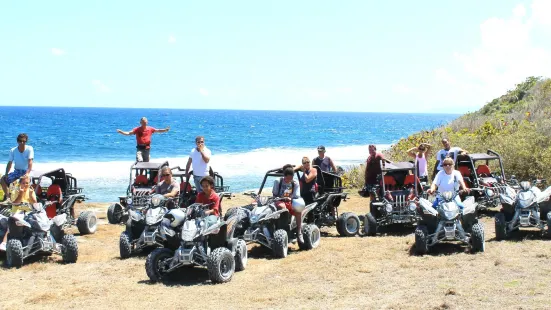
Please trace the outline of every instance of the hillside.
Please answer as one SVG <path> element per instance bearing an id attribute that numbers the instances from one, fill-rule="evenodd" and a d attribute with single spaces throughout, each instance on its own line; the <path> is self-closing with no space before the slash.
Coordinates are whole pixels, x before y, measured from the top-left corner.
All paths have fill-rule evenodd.
<path id="1" fill-rule="evenodd" d="M 448 138 L 453 146 L 458 146 L 472 153 L 479 152 L 486 152 L 489 148 L 502 155 L 506 176 L 514 175 L 519 179 L 526 180 L 535 177 L 551 178 L 551 79 L 536 77 L 530 77 L 502 96 L 491 101 L 477 111 L 465 114 L 447 125 L 430 131 L 423 131 L 401 139 L 388 150 L 385 155 L 392 161 L 411 160 L 407 155 L 407 150 L 424 142 L 433 145 L 433 150 L 429 162 L 430 174 L 435 163 L 435 154 L 441 147 L 441 138 Z M 362 187 L 363 181 L 361 169 L 352 169 L 347 176 L 350 187 Z"/>

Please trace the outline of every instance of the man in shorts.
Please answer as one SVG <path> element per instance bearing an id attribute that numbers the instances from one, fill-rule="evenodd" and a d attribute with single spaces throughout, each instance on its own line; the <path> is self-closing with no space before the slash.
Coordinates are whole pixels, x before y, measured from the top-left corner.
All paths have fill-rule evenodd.
<path id="1" fill-rule="evenodd" d="M 131 135 L 136 135 L 136 140 L 137 144 L 136 149 L 136 161 L 141 162 L 149 162 L 150 156 L 150 151 L 151 137 L 153 133 L 162 133 L 170 131 L 170 126 L 163 129 L 158 129 L 153 127 L 147 126 L 148 122 L 147 117 L 142 117 L 140 121 L 140 126 L 135 128 L 128 132 L 117 129 L 117 132 L 126 136 Z"/>
<path id="2" fill-rule="evenodd" d="M 325 155 L 326 150 L 324 146 L 320 145 L 317 149 L 318 153 L 318 157 L 316 157 L 313 161 L 313 165 L 319 166 L 322 171 L 327 172 L 332 172 L 336 174 L 337 170 L 333 162 L 330 157 L 326 156 Z"/>
<path id="3" fill-rule="evenodd" d="M 197 146 L 191 150 L 188 161 L 186 165 L 186 177 L 188 180 L 190 176 L 189 172 L 191 167 L 193 171 L 193 177 L 195 186 L 198 194 L 203 191 L 201 184 L 201 181 L 204 177 L 209 175 L 210 169 L 209 163 L 211 156 L 211 152 L 205 145 L 205 138 L 202 136 L 197 136 L 195 140 Z"/>
<path id="4" fill-rule="evenodd" d="M 32 146 L 27 145 L 28 137 L 26 133 L 20 133 L 17 137 L 18 146 L 11 149 L 9 155 L 9 159 L 6 168 L 5 175 L 1 178 L 0 182 L 4 195 L 3 202 L 9 201 L 9 193 L 8 188 L 11 183 L 24 176 L 28 176 L 32 169 L 34 154 Z M 9 172 L 12 166 L 14 162 L 14 171 L 10 173 Z"/>

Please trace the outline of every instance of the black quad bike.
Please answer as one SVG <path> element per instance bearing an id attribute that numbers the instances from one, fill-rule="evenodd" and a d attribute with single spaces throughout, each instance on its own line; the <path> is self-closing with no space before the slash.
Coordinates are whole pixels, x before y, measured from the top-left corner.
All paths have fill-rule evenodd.
<path id="1" fill-rule="evenodd" d="M 154 194 L 150 200 L 149 204 L 145 209 L 139 210 L 131 209 L 128 211 L 130 215 L 126 225 L 126 230 L 121 233 L 119 240 L 120 257 L 123 259 L 129 257 L 133 254 L 144 251 L 145 249 L 157 247 L 170 247 L 174 249 L 178 247 L 179 240 L 162 233 L 159 229 L 162 220 L 169 210 L 170 205 L 173 199 L 167 198 L 160 194 Z"/>
<path id="2" fill-rule="evenodd" d="M 189 177 L 187 177 L 186 170 L 181 168 L 178 166 L 172 168 L 172 173 L 174 177 L 180 180 L 180 207 L 186 207 L 194 203 L 197 195 L 197 190 L 195 187 L 193 180 L 193 170 L 190 170 Z M 214 191 L 217 193 L 225 193 L 225 197 L 229 197 L 231 200 L 231 194 L 229 190 L 230 186 L 224 185 L 224 178 L 217 172 L 213 171 L 212 167 L 209 167 L 209 174 L 214 180 Z M 190 179 L 192 180 L 190 183 Z"/>
<path id="3" fill-rule="evenodd" d="M 41 203 L 26 206 L 32 211 L 24 213 L 17 213 L 12 215 L 8 218 L 0 216 L 0 238 L 3 238 L 9 227 L 9 232 L 6 250 L 6 262 L 8 267 L 21 267 L 25 259 L 32 256 L 39 255 L 44 255 L 48 256 L 54 254 L 61 255 L 64 263 L 76 263 L 78 256 L 78 245 L 76 239 L 73 235 L 63 235 L 60 239 L 56 240 L 49 231 L 53 226 L 60 230 L 65 223 L 68 217 L 64 214 L 58 215 L 52 219 L 48 218 L 46 211 Z"/>
<path id="4" fill-rule="evenodd" d="M 126 191 L 126 196 L 119 196 L 119 202 L 111 205 L 107 211 L 107 219 L 110 224 L 118 224 L 127 222 L 129 214 L 129 210 L 142 210 L 148 205 L 152 195 L 152 188 L 158 183 L 160 178 L 159 175 L 162 168 L 170 166 L 167 161 L 159 163 L 147 162 L 136 162 L 131 165 L 129 175 L 129 184 Z"/>
<path id="5" fill-rule="evenodd" d="M 210 280 L 214 283 L 224 283 L 230 281 L 235 271 L 245 270 L 247 263 L 247 249 L 244 241 L 234 237 L 235 224 L 238 218 L 234 215 L 225 220 L 218 219 L 215 223 L 209 224 L 204 212 L 211 205 L 195 203 L 186 208 L 171 210 L 164 218 L 162 226 L 180 238 L 180 245 L 175 251 L 168 248 L 159 248 L 150 253 L 146 260 L 145 268 L 147 274 L 151 281 L 155 282 L 167 279 L 173 271 L 185 266 L 197 266 L 206 267 Z"/>
<path id="6" fill-rule="evenodd" d="M 375 198 L 370 203 L 370 212 L 363 217 L 363 234 L 367 236 L 375 236 L 381 227 L 389 227 L 393 224 L 408 225 L 414 226 L 421 218 L 417 208 L 416 201 L 429 188 L 426 186 L 422 186 L 417 174 L 417 170 L 415 166 L 412 162 L 392 162 L 383 164 L 381 161 L 381 169 L 382 173 L 379 177 L 380 181 L 380 185 L 374 186 L 371 189 Z"/>

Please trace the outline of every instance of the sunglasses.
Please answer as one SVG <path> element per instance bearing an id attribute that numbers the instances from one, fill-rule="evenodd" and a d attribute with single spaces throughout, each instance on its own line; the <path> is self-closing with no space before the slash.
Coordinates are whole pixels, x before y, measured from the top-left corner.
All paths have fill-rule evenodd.
<path id="1" fill-rule="evenodd" d="M 303 164 L 309 164 L 311 162 L 307 161 L 305 162 L 301 163 Z"/>
<path id="2" fill-rule="evenodd" d="M 28 141 L 26 140 L 17 140 L 17 142 L 21 143 L 25 143 Z"/>
<path id="3" fill-rule="evenodd" d="M 200 144 L 204 143 L 204 141 L 197 141 L 195 142 Z"/>
<path id="4" fill-rule="evenodd" d="M 172 176 L 171 175 L 171 174 L 163 174 L 162 177 Z"/>
<path id="5" fill-rule="evenodd" d="M 25 185 L 30 183 L 29 182 L 20 182 L 21 185 Z"/>

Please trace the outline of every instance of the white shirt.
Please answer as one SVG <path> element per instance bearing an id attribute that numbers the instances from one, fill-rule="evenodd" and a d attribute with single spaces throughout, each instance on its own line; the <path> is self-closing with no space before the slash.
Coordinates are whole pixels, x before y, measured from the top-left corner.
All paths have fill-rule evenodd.
<path id="1" fill-rule="evenodd" d="M 29 159 L 34 159 L 34 151 L 32 147 L 32 146 L 25 145 L 25 149 L 23 152 L 19 152 L 18 147 L 11 148 L 9 155 L 9 160 L 7 161 L 10 161 L 14 163 L 14 169 L 19 170 L 25 170 L 25 172 L 28 168 L 28 163 Z"/>
<path id="2" fill-rule="evenodd" d="M 460 182 L 463 178 L 460 172 L 455 170 L 449 175 L 445 173 L 447 172 L 443 171 L 438 172 L 433 182 L 437 187 L 438 191 L 442 193 L 443 192 L 450 191 L 454 192 L 459 190 Z"/>
<path id="3" fill-rule="evenodd" d="M 204 161 L 200 152 L 195 148 L 193 148 L 190 153 L 190 157 L 192 160 L 192 165 L 193 175 L 196 176 L 208 176 L 209 174 L 209 164 Z M 208 157 L 210 158 L 211 156 L 211 151 L 205 146 L 203 150 L 204 154 Z"/>
<path id="4" fill-rule="evenodd" d="M 443 160 L 448 156 L 454 160 L 454 164 L 460 149 L 459 147 L 453 147 L 448 150 L 442 149 L 436 154 L 436 158 L 439 162 L 437 169 L 440 172 L 443 168 L 442 163 L 443 165 Z"/>

